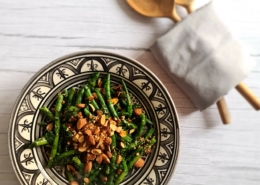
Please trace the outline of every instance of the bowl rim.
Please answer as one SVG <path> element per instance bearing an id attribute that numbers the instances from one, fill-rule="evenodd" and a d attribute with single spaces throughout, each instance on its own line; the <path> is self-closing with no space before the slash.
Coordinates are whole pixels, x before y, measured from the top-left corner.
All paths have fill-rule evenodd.
<path id="1" fill-rule="evenodd" d="M 15 168 L 15 164 L 11 156 L 12 155 L 11 148 L 11 136 L 12 122 L 18 103 L 23 95 L 23 93 L 26 88 L 35 78 L 41 74 L 41 72 L 50 67 L 57 62 L 71 57 L 75 57 L 79 55 L 86 54 L 103 54 L 110 55 L 125 59 L 129 61 L 134 61 L 132 62 L 137 63 L 154 77 L 161 85 L 165 90 L 166 95 L 171 98 L 169 100 L 172 105 L 174 109 L 173 110 L 175 114 L 176 124 L 176 131 L 178 140 L 177 143 L 177 148 L 175 165 L 170 169 L 170 175 L 168 179 L 166 179 L 165 183 L 168 184 L 174 173 L 176 169 L 177 164 L 178 164 L 180 149 L 180 130 L 179 119 L 176 107 L 170 94 L 165 86 L 157 76 L 149 69 L 143 64 L 137 60 L 134 59 L 117 53 L 108 51 L 100 50 L 86 50 L 82 51 L 79 51 L 64 55 L 48 63 L 39 69 L 29 80 L 23 87 L 20 92 L 15 101 L 15 102 L 12 107 L 12 111 L 9 119 L 8 134 L 8 146 L 9 156 L 12 166 L 12 167 L 19 182 L 23 185 L 22 179 L 18 178 L 18 170 L 19 169 Z"/>

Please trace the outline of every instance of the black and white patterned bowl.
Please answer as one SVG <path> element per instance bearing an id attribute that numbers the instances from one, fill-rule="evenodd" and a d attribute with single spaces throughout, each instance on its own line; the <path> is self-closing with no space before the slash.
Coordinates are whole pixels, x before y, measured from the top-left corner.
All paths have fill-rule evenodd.
<path id="1" fill-rule="evenodd" d="M 136 61 L 116 54 L 105 52 L 80 52 L 67 55 L 52 62 L 39 71 L 26 85 L 19 96 L 15 104 L 10 121 L 9 132 L 9 150 L 12 163 L 17 176 L 22 185 L 44 185 L 55 184 L 60 185 L 68 183 L 63 174 L 59 169 L 49 169 L 45 168 L 47 160 L 44 154 L 44 148 L 28 149 L 28 144 L 41 136 L 42 132 L 41 128 L 37 123 L 43 118 L 39 112 L 39 108 L 44 105 L 50 107 L 58 93 L 64 89 L 83 84 L 94 71 L 99 71 L 103 75 L 111 73 L 111 83 L 119 83 L 122 79 L 126 82 L 132 97 L 132 101 L 136 101 L 140 103 L 149 117 L 155 125 L 157 142 L 151 154 L 147 157 L 145 166 L 141 169 L 137 170 L 132 170 L 122 184 L 166 185 L 170 178 L 176 164 L 179 148 L 179 126 L 176 110 L 169 94 L 163 85 L 154 74 L 145 67 Z"/>

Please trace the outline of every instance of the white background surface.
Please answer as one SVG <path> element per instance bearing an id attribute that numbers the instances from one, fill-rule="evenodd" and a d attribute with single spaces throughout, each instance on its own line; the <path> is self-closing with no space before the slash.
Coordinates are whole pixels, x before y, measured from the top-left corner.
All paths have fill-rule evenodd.
<path id="1" fill-rule="evenodd" d="M 84 50 L 101 50 L 110 51 L 136 59 L 155 73 L 164 84 L 170 93 L 175 103 L 179 116 L 181 132 L 181 147 L 177 166 L 169 184 L 201 185 L 234 185 L 260 185 L 260 111 L 256 111 L 233 89 L 226 98 L 234 123 L 226 126 L 222 124 L 215 104 L 203 112 L 199 112 L 189 99 L 169 77 L 154 58 L 148 47 L 159 37 L 165 33 L 174 25 L 170 20 L 162 18 L 155 19 L 143 17 L 137 14 L 122 0 L 80 0 L 76 1 L 60 0 L 53 1 L 49 0 L 39 1 L 21 0 L 17 1 L 11 0 L 0 0 L 0 128 L 0 184 L 7 185 L 15 185 L 19 184 L 11 165 L 9 157 L 7 141 L 9 119 L 16 98 L 27 81 L 40 69 L 52 60 L 69 53 Z M 219 14 L 246 47 L 250 47 L 250 55 L 258 64 L 244 81 L 260 98 L 260 13 L 259 9 L 260 1 L 256 0 L 219 0 L 214 3 Z M 197 0 L 196 8 L 205 2 Z"/>

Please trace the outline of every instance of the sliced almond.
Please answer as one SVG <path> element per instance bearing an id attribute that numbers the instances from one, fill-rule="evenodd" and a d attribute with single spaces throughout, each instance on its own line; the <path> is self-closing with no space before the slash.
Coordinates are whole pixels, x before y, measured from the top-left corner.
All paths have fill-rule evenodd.
<path id="1" fill-rule="evenodd" d="M 98 82 L 97 83 L 98 87 L 101 87 L 102 86 L 102 82 L 101 78 L 98 78 Z"/>
<path id="2" fill-rule="evenodd" d="M 87 161 L 90 161 L 95 160 L 96 156 L 96 155 L 91 153 L 87 153 L 86 158 Z"/>
<path id="3" fill-rule="evenodd" d="M 78 150 L 80 152 L 85 152 L 87 149 L 87 147 L 79 147 Z"/>
<path id="4" fill-rule="evenodd" d="M 84 126 L 86 125 L 87 121 L 85 118 L 82 118 L 78 120 L 77 125 L 77 129 L 79 130 Z"/>
<path id="5" fill-rule="evenodd" d="M 84 135 L 81 135 L 78 140 L 79 143 L 83 143 L 85 138 Z"/>
<path id="6" fill-rule="evenodd" d="M 88 161 L 85 166 L 85 170 L 84 168 L 85 173 L 89 173 L 91 171 L 92 167 L 92 162 L 90 161 Z"/>
<path id="7" fill-rule="evenodd" d="M 141 158 L 139 158 L 134 165 L 135 167 L 139 168 L 143 167 L 145 163 L 143 159 Z"/>
<path id="8" fill-rule="evenodd" d="M 125 148 L 125 146 L 123 142 L 120 142 L 120 146 L 123 148 Z"/>
<path id="9" fill-rule="evenodd" d="M 119 100 L 116 96 L 114 99 L 113 97 L 110 101 L 113 105 L 117 104 Z"/>
<path id="10" fill-rule="evenodd" d="M 107 155 L 103 153 L 104 154 L 100 154 L 102 155 L 103 162 L 107 164 L 110 164 L 110 160 Z"/>
<path id="11" fill-rule="evenodd" d="M 131 134 L 135 132 L 135 129 L 132 129 L 128 132 Z"/>
<path id="12" fill-rule="evenodd" d="M 95 98 L 93 99 L 97 99 L 98 98 L 96 93 L 94 93 L 91 95 Z"/>
<path id="13" fill-rule="evenodd" d="M 89 183 L 89 179 L 85 177 L 84 180 L 83 178 L 84 183 L 88 184 Z"/>
<path id="14" fill-rule="evenodd" d="M 80 118 L 82 118 L 83 114 L 82 116 L 82 112 L 80 112 L 76 115 Z"/>
<path id="15" fill-rule="evenodd" d="M 93 129 L 93 134 L 95 134 L 95 135 L 100 133 L 100 127 L 96 126 L 98 127 L 95 127 L 94 131 Z"/>
<path id="16" fill-rule="evenodd" d="M 140 108 L 135 108 L 134 111 L 135 115 L 136 115 L 140 116 L 142 113 L 142 109 Z"/>
<path id="17" fill-rule="evenodd" d="M 84 134 L 88 135 L 92 135 L 92 131 L 90 129 L 86 129 L 84 132 Z"/>
<path id="18" fill-rule="evenodd" d="M 115 131 L 117 128 L 117 126 L 113 124 L 110 124 L 110 127 L 112 131 Z"/>
<path id="19" fill-rule="evenodd" d="M 91 104 L 89 104 L 90 108 L 91 106 L 92 112 L 95 112 L 95 107 Z"/>
<path id="20" fill-rule="evenodd" d="M 100 116 L 104 113 L 103 112 L 102 110 L 97 110 L 97 115 Z"/>
<path id="21" fill-rule="evenodd" d="M 120 133 L 122 131 L 122 127 L 117 127 L 116 130 L 116 132 Z"/>
<path id="22" fill-rule="evenodd" d="M 111 145 L 112 141 L 113 140 L 109 137 L 108 137 L 104 140 L 104 144 L 107 145 Z"/>
<path id="23" fill-rule="evenodd" d="M 75 134 L 72 138 L 73 141 L 78 142 L 79 136 L 79 134 Z"/>
<path id="24" fill-rule="evenodd" d="M 109 181 L 108 180 L 108 179 L 105 175 L 103 178 L 102 176 L 102 180 L 105 182 Z"/>
<path id="25" fill-rule="evenodd" d="M 100 149 L 94 148 L 96 149 L 92 149 L 91 152 L 93 154 L 98 155 L 102 153 L 102 150 Z"/>
<path id="26" fill-rule="evenodd" d="M 90 101 L 94 100 L 94 95 L 93 97 L 92 95 L 88 97 L 89 102 Z"/>
<path id="27" fill-rule="evenodd" d="M 77 181 L 72 181 L 71 180 L 70 185 L 79 185 Z"/>
<path id="28" fill-rule="evenodd" d="M 78 144 L 77 143 L 73 143 L 74 149 L 74 150 L 78 149 Z"/>
<path id="29" fill-rule="evenodd" d="M 103 115 L 101 115 L 100 120 L 101 121 L 99 121 L 101 125 L 105 126 L 106 121 L 106 117 L 103 113 Z"/>
<path id="30" fill-rule="evenodd" d="M 76 171 L 74 167 L 75 166 L 69 165 L 66 166 L 68 171 L 73 172 L 75 172 Z"/>
<path id="31" fill-rule="evenodd" d="M 122 160 L 122 157 L 119 153 L 116 158 L 116 164 L 120 164 Z"/>
<path id="32" fill-rule="evenodd" d="M 110 126 L 111 124 L 116 125 L 117 125 L 116 121 L 112 120 L 110 120 L 109 124 L 110 122 Z"/>
<path id="33" fill-rule="evenodd" d="M 49 123 L 46 127 L 47 132 L 48 131 L 51 131 L 53 128 L 53 123 Z"/>
<path id="34" fill-rule="evenodd" d="M 122 173 L 122 169 L 119 169 L 117 172 L 117 174 L 121 174 Z"/>
<path id="35" fill-rule="evenodd" d="M 98 155 L 96 158 L 96 162 L 99 164 L 101 164 L 103 160 L 102 154 Z"/>
<path id="36" fill-rule="evenodd" d="M 91 145 L 95 145 L 96 143 L 95 139 L 93 135 L 89 135 L 88 138 L 89 142 Z"/>
<path id="37" fill-rule="evenodd" d="M 127 136 L 127 132 L 122 130 L 122 132 L 121 130 L 119 134 L 122 138 L 123 137 Z"/>
<path id="38" fill-rule="evenodd" d="M 106 152 L 106 153 L 109 158 L 112 158 L 113 156 L 111 152 L 109 151 Z"/>

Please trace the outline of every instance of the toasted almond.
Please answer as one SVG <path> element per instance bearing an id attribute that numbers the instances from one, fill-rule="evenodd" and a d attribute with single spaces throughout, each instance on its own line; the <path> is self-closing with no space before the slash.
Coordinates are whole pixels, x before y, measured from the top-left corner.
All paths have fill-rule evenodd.
<path id="1" fill-rule="evenodd" d="M 92 167 L 92 162 L 90 161 L 88 161 L 85 166 L 85 170 L 84 168 L 85 173 L 89 173 L 91 171 Z"/>
<path id="2" fill-rule="evenodd" d="M 139 168 L 143 167 L 145 163 L 143 159 L 141 158 L 139 158 L 134 165 L 135 167 Z"/>
<path id="3" fill-rule="evenodd" d="M 106 120 L 106 116 L 104 114 L 100 116 L 100 120 L 99 121 L 101 125 L 105 126 Z"/>
<path id="4" fill-rule="evenodd" d="M 116 158 L 116 164 L 120 164 L 122 160 L 122 157 L 119 153 Z"/>
<path id="5" fill-rule="evenodd" d="M 80 152 L 85 152 L 87 149 L 87 147 L 79 147 L 78 150 Z"/>
<path id="6" fill-rule="evenodd" d="M 84 134 L 88 135 L 92 135 L 92 131 L 90 129 L 86 129 L 84 132 Z"/>
<path id="7" fill-rule="evenodd" d="M 74 150 L 78 149 L 78 144 L 77 143 L 73 143 L 74 149 Z"/>
<path id="8" fill-rule="evenodd" d="M 75 166 L 70 165 L 68 165 L 66 166 L 68 171 L 72 172 L 76 171 L 74 167 Z"/>
<path id="9" fill-rule="evenodd" d="M 117 104 L 119 100 L 116 96 L 114 99 L 113 97 L 110 101 L 113 105 Z"/>
<path id="10" fill-rule="evenodd" d="M 98 94 L 94 93 L 91 95 L 95 98 L 93 99 L 98 99 L 97 95 Z"/>
<path id="11" fill-rule="evenodd" d="M 78 142 L 79 136 L 79 134 L 77 132 L 72 138 L 73 141 Z"/>
<path id="12" fill-rule="evenodd" d="M 110 151 L 107 151 L 106 153 L 109 158 L 112 158 L 113 155 L 112 154 Z"/>
<path id="13" fill-rule="evenodd" d="M 116 125 L 119 125 L 121 121 L 122 120 L 118 119 L 116 121 Z"/>
<path id="14" fill-rule="evenodd" d="M 95 145 L 96 143 L 95 139 L 93 135 L 89 135 L 88 138 L 89 142 L 91 145 Z"/>
<path id="15" fill-rule="evenodd" d="M 125 146 L 123 142 L 120 142 L 120 146 L 123 148 L 125 148 Z"/>
<path id="16" fill-rule="evenodd" d="M 91 106 L 92 112 L 95 112 L 95 107 L 91 104 L 89 104 L 90 108 Z"/>
<path id="17" fill-rule="evenodd" d="M 87 153 L 86 158 L 87 161 L 90 161 L 95 160 L 96 156 L 96 155 L 91 153 Z"/>
<path id="18" fill-rule="evenodd" d="M 98 78 L 98 82 L 97 83 L 98 87 L 101 87 L 102 86 L 102 82 L 101 78 Z"/>
<path id="19" fill-rule="evenodd" d="M 76 115 L 80 118 L 82 118 L 83 114 L 82 116 L 82 112 L 80 112 Z"/>
<path id="20" fill-rule="evenodd" d="M 87 121 L 85 118 L 82 118 L 78 120 L 77 125 L 77 129 L 79 130 L 84 126 L 86 125 Z"/>
<path id="21" fill-rule="evenodd" d="M 105 182 L 107 182 L 108 178 L 105 176 L 101 178 L 103 179 L 102 180 Z"/>
<path id="22" fill-rule="evenodd" d="M 88 97 L 89 102 L 90 101 L 94 100 L 94 95 L 93 97 L 92 95 Z"/>
<path id="23" fill-rule="evenodd" d="M 83 143 L 85 138 L 84 135 L 81 135 L 78 140 L 79 143 Z"/>
<path id="24" fill-rule="evenodd" d="M 104 113 L 103 112 L 102 110 L 97 110 L 97 115 L 100 116 Z"/>
<path id="25" fill-rule="evenodd" d="M 122 127 L 117 127 L 116 130 L 116 132 L 120 133 L 122 131 Z"/>
<path id="26" fill-rule="evenodd" d="M 96 126 L 98 127 L 95 127 L 94 131 L 93 129 L 93 134 L 95 134 L 95 135 L 99 133 L 100 131 L 100 127 Z"/>
<path id="27" fill-rule="evenodd" d="M 86 104 L 82 103 L 79 103 L 77 106 L 77 107 L 82 109 L 85 108 Z"/>
<path id="28" fill-rule="evenodd" d="M 142 113 L 142 109 L 140 108 L 135 108 L 134 111 L 135 115 L 136 115 L 140 116 Z"/>
<path id="29" fill-rule="evenodd" d="M 113 124 L 113 125 L 117 125 L 116 121 L 112 120 L 109 121 L 110 125 Z"/>
<path id="30" fill-rule="evenodd" d="M 110 127 L 112 131 L 115 131 L 117 128 L 117 126 L 113 124 L 110 124 Z"/>
<path id="31" fill-rule="evenodd" d="M 53 123 L 49 123 L 46 127 L 47 132 L 48 131 L 51 131 L 53 128 Z"/>
<path id="32" fill-rule="evenodd" d="M 91 152 L 93 154 L 98 155 L 102 153 L 102 150 L 100 149 L 94 148 L 96 149 L 92 149 Z"/>
<path id="33" fill-rule="evenodd" d="M 104 154 L 100 154 L 102 155 L 103 162 L 107 164 L 110 164 L 110 161 L 107 155 L 103 153 Z"/>
<path id="34" fill-rule="evenodd" d="M 117 174 L 121 174 L 122 173 L 122 169 L 119 169 L 117 172 Z"/>
<path id="35" fill-rule="evenodd" d="M 135 132 L 135 129 L 132 129 L 128 132 L 131 134 Z"/>
<path id="36" fill-rule="evenodd" d="M 104 144 L 107 145 L 111 145 L 112 141 L 113 140 L 109 137 L 108 137 L 104 140 Z"/>
<path id="37" fill-rule="evenodd" d="M 79 185 L 77 181 L 72 181 L 71 180 L 70 185 Z"/>
<path id="38" fill-rule="evenodd" d="M 83 178 L 84 183 L 88 184 L 89 183 L 89 179 L 85 177 L 84 180 Z"/>
<path id="39" fill-rule="evenodd" d="M 123 137 L 127 136 L 127 132 L 122 130 L 122 132 L 121 130 L 119 134 L 122 138 Z"/>
<path id="40" fill-rule="evenodd" d="M 96 161 L 99 165 L 100 164 L 102 163 L 103 159 L 102 154 L 98 155 L 97 154 Z"/>

